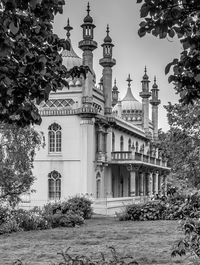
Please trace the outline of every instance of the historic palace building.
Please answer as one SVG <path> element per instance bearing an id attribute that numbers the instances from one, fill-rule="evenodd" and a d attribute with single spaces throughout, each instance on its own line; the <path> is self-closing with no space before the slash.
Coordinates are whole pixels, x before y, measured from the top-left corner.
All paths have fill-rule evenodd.
<path id="1" fill-rule="evenodd" d="M 37 127 L 38 131 L 43 131 L 45 138 L 46 146 L 38 152 L 34 164 L 34 174 L 36 178 L 33 188 L 36 192 L 31 194 L 25 204 L 30 206 L 43 204 L 53 200 L 61 200 L 77 194 L 85 194 L 94 200 L 95 211 L 106 209 L 107 213 L 112 213 L 122 205 L 135 201 L 138 202 L 151 197 L 162 192 L 168 174 L 170 170 L 167 166 L 167 161 L 161 156 L 152 143 L 158 139 L 158 107 L 160 103 L 158 96 L 158 87 L 155 79 L 152 88 L 149 87 L 149 79 L 146 68 L 141 82 L 142 86 L 140 94 L 142 104 L 132 95 L 131 84 L 131 77 L 127 73 L 127 91 L 122 101 L 118 100 L 119 91 L 116 83 L 112 78 L 112 69 L 116 63 L 112 55 L 114 46 L 107 26 L 107 33 L 102 45 L 103 55 L 99 62 L 103 70 L 102 78 L 97 86 L 95 74 L 93 67 L 93 51 L 98 47 L 95 39 L 93 19 L 90 15 L 90 8 L 88 3 L 87 14 L 81 26 L 83 31 L 83 38 L 79 43 L 79 47 L 82 51 L 82 58 L 79 58 L 71 46 L 70 52 L 66 50 L 62 51 L 63 64 L 69 69 L 75 66 L 86 65 L 91 69 L 86 78 L 81 78 L 68 79 L 69 87 L 50 94 L 49 100 L 40 106 L 40 112 L 43 120 L 41 126 Z M 65 28 L 67 32 L 67 38 L 70 42 L 70 32 L 73 28 L 68 24 Z M 150 115 L 150 104 L 152 108 L 152 115 Z"/>

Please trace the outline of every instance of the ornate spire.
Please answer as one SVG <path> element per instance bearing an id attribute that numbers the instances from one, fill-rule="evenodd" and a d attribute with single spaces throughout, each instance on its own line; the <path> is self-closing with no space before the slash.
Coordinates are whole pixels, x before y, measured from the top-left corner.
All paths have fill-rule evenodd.
<path id="1" fill-rule="evenodd" d="M 86 11 L 88 12 L 88 16 L 90 12 L 90 5 L 88 1 L 87 10 Z"/>
<path id="2" fill-rule="evenodd" d="M 130 78 L 130 74 L 129 73 L 127 80 L 126 80 L 128 83 L 128 87 L 131 87 L 131 82 L 134 81 Z"/>
<path id="3" fill-rule="evenodd" d="M 114 80 L 114 86 L 116 86 L 116 77 Z"/>
<path id="4" fill-rule="evenodd" d="M 126 81 L 128 82 L 128 86 L 126 95 L 125 96 L 122 100 L 123 101 L 137 101 L 133 95 L 132 93 L 131 86 L 132 78 L 131 80 L 130 75 L 129 73 L 127 80 Z"/>
<path id="5" fill-rule="evenodd" d="M 110 30 L 109 29 L 109 25 L 107 25 L 107 27 L 106 31 L 107 35 L 104 39 L 104 43 L 109 43 L 113 46 L 111 37 L 109 35 Z"/>
<path id="6" fill-rule="evenodd" d="M 156 83 L 156 76 L 154 76 L 154 83 L 152 87 L 153 89 L 158 88 L 158 85 Z"/>
<path id="7" fill-rule="evenodd" d="M 144 74 L 143 79 L 144 80 L 148 80 L 149 78 L 147 74 L 147 68 L 145 64 Z"/>
<path id="8" fill-rule="evenodd" d="M 70 26 L 69 17 L 67 21 L 67 26 L 66 26 L 63 28 L 67 31 L 66 35 L 69 40 L 70 37 L 70 31 L 74 28 Z"/>

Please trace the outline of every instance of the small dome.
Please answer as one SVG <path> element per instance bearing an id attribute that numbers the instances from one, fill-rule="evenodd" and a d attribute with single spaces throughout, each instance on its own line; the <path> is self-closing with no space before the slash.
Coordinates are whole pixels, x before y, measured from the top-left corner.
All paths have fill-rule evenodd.
<path id="1" fill-rule="evenodd" d="M 122 99 L 120 104 L 121 104 L 122 115 L 125 117 L 131 115 L 136 115 L 141 114 L 142 110 L 142 103 L 139 102 L 133 95 L 131 90 L 131 86 L 130 84 L 132 80 L 130 78 L 130 74 L 127 80 L 128 84 L 128 87 L 127 92 L 124 98 Z M 113 107 L 113 111 L 116 112 L 120 108 L 119 103 L 119 102 Z"/>
<path id="2" fill-rule="evenodd" d="M 110 36 L 108 34 L 104 39 L 104 43 L 112 43 L 112 40 Z"/>
<path id="3" fill-rule="evenodd" d="M 88 15 L 84 18 L 83 22 L 84 20 L 84 23 L 93 23 L 93 18 L 89 15 Z"/>
<path id="4" fill-rule="evenodd" d="M 93 19 L 90 15 L 89 12 L 90 14 L 90 6 L 88 1 L 87 9 L 87 13 L 88 13 L 86 17 L 85 17 L 83 21 L 85 22 L 83 23 L 93 23 Z"/>
<path id="5" fill-rule="evenodd" d="M 107 31 L 106 29 L 107 35 L 104 39 L 104 43 L 112 43 L 112 40 L 110 36 L 109 35 L 109 25 L 107 25 Z"/>

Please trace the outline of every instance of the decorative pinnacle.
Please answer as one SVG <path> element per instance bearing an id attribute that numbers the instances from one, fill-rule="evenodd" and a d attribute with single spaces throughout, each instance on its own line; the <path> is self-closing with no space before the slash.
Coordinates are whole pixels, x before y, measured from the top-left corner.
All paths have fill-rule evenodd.
<path id="1" fill-rule="evenodd" d="M 116 77 L 114 80 L 114 86 L 116 86 Z"/>
<path id="2" fill-rule="evenodd" d="M 107 31 L 107 36 L 109 36 L 109 31 L 110 33 L 109 26 L 107 23 L 107 28 L 106 33 Z"/>
<path id="3" fill-rule="evenodd" d="M 88 12 L 88 16 L 90 12 L 90 5 L 88 1 L 87 10 L 86 11 Z"/>
<path id="4" fill-rule="evenodd" d="M 130 75 L 129 73 L 127 80 L 126 80 L 128 83 L 128 87 L 132 86 L 131 85 L 132 79 L 131 80 Z"/>
<path id="5" fill-rule="evenodd" d="M 70 37 L 70 31 L 74 28 L 70 26 L 69 17 L 67 21 L 67 26 L 66 26 L 63 28 L 67 31 L 66 35 L 69 40 Z"/>
<path id="6" fill-rule="evenodd" d="M 145 70 L 144 71 L 146 75 L 147 73 L 147 68 L 145 64 Z"/>
<path id="7" fill-rule="evenodd" d="M 156 84 L 156 76 L 154 76 L 154 84 Z"/>

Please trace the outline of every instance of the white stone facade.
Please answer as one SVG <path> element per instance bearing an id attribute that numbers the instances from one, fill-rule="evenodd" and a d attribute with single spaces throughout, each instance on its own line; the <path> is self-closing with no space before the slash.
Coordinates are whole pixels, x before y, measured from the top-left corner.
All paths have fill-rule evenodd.
<path id="1" fill-rule="evenodd" d="M 98 87 L 95 83 L 95 75 L 92 68 L 93 74 L 89 73 L 85 81 L 82 77 L 69 81 L 70 87 L 51 94 L 48 102 L 44 103 L 40 106 L 40 112 L 42 116 L 42 126 L 36 126 L 36 130 L 44 132 L 46 147 L 40 150 L 35 158 L 34 167 L 34 173 L 36 180 L 32 188 L 36 191 L 31 194 L 29 200 L 23 206 L 41 206 L 49 201 L 60 200 L 79 194 L 83 194 L 93 198 L 97 207 L 99 202 L 109 201 L 109 206 L 114 209 L 124 202 L 131 203 L 135 199 L 148 197 L 161 192 L 161 184 L 169 171 L 166 162 L 159 157 L 158 151 L 151 148 L 150 137 L 157 134 L 158 114 L 154 111 L 153 117 L 155 121 L 151 122 L 147 116 L 149 112 L 149 96 L 148 77 L 146 73 L 143 82 L 144 91 L 142 91 L 143 105 L 132 96 L 130 75 L 128 79 L 128 90 L 125 99 L 127 103 L 119 102 L 112 108 L 112 73 L 111 68 L 115 65 L 115 61 L 112 57 L 112 51 L 113 45 L 107 28 L 107 36 L 104 40 L 104 55 L 100 62 L 104 75 Z M 84 20 L 83 29 L 88 28 L 88 35 L 78 44 L 83 51 L 83 64 L 92 67 L 92 52 L 97 46 L 93 39 L 93 22 L 89 14 Z M 73 50 L 69 53 L 64 51 L 64 63 L 68 66 L 80 65 L 80 59 Z M 126 109 L 121 108 L 124 104 Z"/>

